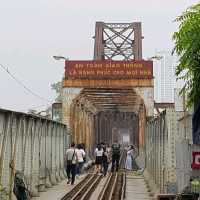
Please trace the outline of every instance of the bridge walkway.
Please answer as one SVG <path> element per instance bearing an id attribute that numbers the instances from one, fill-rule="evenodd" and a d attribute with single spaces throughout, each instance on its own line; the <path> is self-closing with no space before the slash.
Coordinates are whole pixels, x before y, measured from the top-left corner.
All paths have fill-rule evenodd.
<path id="1" fill-rule="evenodd" d="M 131 172 L 127 172 L 126 175 L 126 191 L 125 200 L 132 200 L 134 197 L 134 200 L 152 200 L 152 197 L 150 197 L 148 190 L 145 183 L 144 178 L 142 175 L 138 175 L 135 173 Z M 64 180 L 57 185 L 52 187 L 53 188 L 48 189 L 48 191 L 40 193 L 40 197 L 35 197 L 31 199 L 33 200 L 60 200 L 65 194 L 71 190 L 74 186 L 68 185 L 66 184 L 66 180 Z M 82 180 L 85 176 L 86 175 L 81 176 L 81 178 L 77 179 L 76 178 L 76 183 L 75 185 Z M 96 192 L 95 192 L 93 196 L 98 196 Z M 102 185 L 104 181 L 105 182 L 106 179 L 103 180 Z"/>
<path id="2" fill-rule="evenodd" d="M 126 175 L 126 191 L 125 200 L 151 200 L 152 198 L 150 196 L 144 180 L 144 177 L 142 175 L 138 175 L 135 173 L 131 172 L 127 172 Z"/>
<path id="3" fill-rule="evenodd" d="M 57 185 L 56 185 L 51 188 L 50 188 L 45 192 L 41 192 L 39 197 L 34 197 L 30 200 L 59 200 L 68 192 L 74 187 L 83 179 L 84 179 L 85 175 L 81 175 L 80 178 L 76 178 L 76 180 L 75 185 L 71 186 L 73 185 L 67 184 L 67 179 L 64 180 Z"/>

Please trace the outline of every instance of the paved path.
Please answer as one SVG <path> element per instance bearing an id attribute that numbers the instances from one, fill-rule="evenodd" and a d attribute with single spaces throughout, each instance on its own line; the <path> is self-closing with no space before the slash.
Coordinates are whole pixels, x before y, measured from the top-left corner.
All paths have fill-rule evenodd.
<path id="1" fill-rule="evenodd" d="M 53 186 L 53 187 L 48 189 L 46 192 L 42 192 L 40 193 L 40 197 L 35 197 L 30 200 L 60 200 L 65 194 L 71 190 L 74 186 L 68 185 L 67 186 L 67 181 L 65 180 L 63 181 L 57 185 Z M 76 179 L 76 184 L 84 178 L 86 176 L 83 175 L 83 176 L 80 177 L 82 178 Z"/>
<path id="2" fill-rule="evenodd" d="M 125 200 L 150 200 L 153 198 L 150 198 L 149 194 L 146 187 L 143 176 L 135 174 L 132 172 L 127 172 L 126 181 L 127 181 L 126 186 L 126 196 Z"/>
<path id="3" fill-rule="evenodd" d="M 126 195 L 126 196 L 125 200 L 151 200 L 145 184 L 144 179 L 141 175 L 137 175 L 132 172 L 130 174 L 128 171 L 127 176 Z M 47 192 L 42 192 L 40 193 L 40 197 L 35 197 L 30 200 L 60 200 L 65 194 L 71 190 L 74 186 L 68 185 L 66 184 L 66 180 L 65 180 L 58 184 L 59 185 L 54 186 L 46 191 Z M 100 188 L 99 188 L 98 192 L 94 192 L 94 193 L 93 197 L 97 197 L 103 186 L 105 184 L 106 178 L 103 178 L 100 184 Z M 77 183 L 83 179 L 85 177 L 83 176 L 75 181 Z"/>

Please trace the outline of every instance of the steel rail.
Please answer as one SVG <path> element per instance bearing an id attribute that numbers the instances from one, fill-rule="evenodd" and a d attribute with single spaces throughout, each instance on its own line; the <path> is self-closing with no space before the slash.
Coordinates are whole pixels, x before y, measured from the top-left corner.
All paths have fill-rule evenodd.
<path id="1" fill-rule="evenodd" d="M 117 173 L 115 174 L 114 175 L 114 180 L 112 185 L 111 186 L 111 190 L 108 200 L 112 200 L 112 195 L 113 197 L 114 190 L 117 184 L 118 173 Z"/>
<path id="2" fill-rule="evenodd" d="M 123 200 L 125 199 L 126 185 L 126 176 L 125 172 L 120 172 L 118 173 L 114 173 L 109 175 L 104 186 L 97 199 L 100 200 Z"/>
<path id="3" fill-rule="evenodd" d="M 98 200 L 102 200 L 104 195 L 105 195 L 107 189 L 109 184 L 110 184 L 111 179 L 112 175 L 113 174 L 109 174 L 109 175 L 103 188 L 98 197 Z"/>
<path id="4" fill-rule="evenodd" d="M 86 200 L 90 199 L 91 196 L 94 191 L 97 187 L 97 186 L 101 180 L 102 178 L 102 176 L 98 176 L 95 180 L 89 187 L 85 193 L 83 195 L 80 200 Z M 79 200 L 78 198 L 77 200 Z"/>
<path id="5" fill-rule="evenodd" d="M 89 186 L 95 182 L 98 177 L 98 176 L 99 175 L 95 174 L 88 180 L 90 181 L 88 181 L 84 184 L 82 188 L 79 189 L 75 195 L 75 197 L 74 195 L 71 199 L 70 197 L 70 200 L 80 200 L 81 198 L 81 196 L 83 196 L 87 190 Z"/>
<path id="6" fill-rule="evenodd" d="M 98 200 L 112 200 L 113 195 L 115 187 L 116 187 L 117 183 L 118 173 L 114 173 L 109 176 L 103 189 L 98 197 Z"/>
<path id="7" fill-rule="evenodd" d="M 102 177 L 96 174 L 90 174 L 84 179 L 68 193 L 60 200 L 88 200 L 92 193 L 95 189 L 100 181 Z"/>
<path id="8" fill-rule="evenodd" d="M 99 200 L 123 200 L 125 195 L 125 186 L 126 188 L 125 174 L 124 172 L 121 172 L 117 173 L 110 173 L 103 188 L 97 198 Z M 102 178 L 103 177 L 96 174 L 88 174 L 85 179 L 84 179 L 68 193 L 60 200 L 89 200 L 96 189 L 98 189 L 98 185 L 100 182 Z M 125 151 L 123 149 L 120 158 L 120 163 L 122 163 Z M 117 191 L 114 190 L 118 189 L 117 190 Z"/>
<path id="9" fill-rule="evenodd" d="M 125 199 L 126 189 L 126 172 L 123 172 L 122 177 L 122 181 L 121 194 L 121 199 L 119 200 L 124 200 Z"/>
<path id="10" fill-rule="evenodd" d="M 92 174 L 89 174 L 80 182 L 70 191 L 64 196 L 60 199 L 63 200 L 71 200 L 71 196 L 72 198 L 75 194 L 76 195 L 78 189 L 79 192 L 80 188 L 81 190 L 83 186 L 92 178 Z"/>

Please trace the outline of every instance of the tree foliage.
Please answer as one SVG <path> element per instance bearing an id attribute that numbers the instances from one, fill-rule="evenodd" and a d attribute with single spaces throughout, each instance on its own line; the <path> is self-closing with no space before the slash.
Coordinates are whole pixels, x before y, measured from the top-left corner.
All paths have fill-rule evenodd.
<path id="1" fill-rule="evenodd" d="M 61 102 L 62 100 L 62 82 L 60 82 L 62 81 L 51 84 L 51 89 L 55 91 L 57 96 L 55 100 L 57 102 Z"/>
<path id="2" fill-rule="evenodd" d="M 192 106 L 192 105 L 200 100 L 200 3 L 199 3 L 187 9 L 182 15 L 177 17 L 175 21 L 179 23 L 179 30 L 173 34 L 173 39 L 175 42 L 174 52 L 179 56 L 180 60 L 179 64 L 176 68 L 176 75 L 180 78 L 185 80 L 185 85 L 182 91 L 185 90 L 188 98 L 188 106 Z"/>

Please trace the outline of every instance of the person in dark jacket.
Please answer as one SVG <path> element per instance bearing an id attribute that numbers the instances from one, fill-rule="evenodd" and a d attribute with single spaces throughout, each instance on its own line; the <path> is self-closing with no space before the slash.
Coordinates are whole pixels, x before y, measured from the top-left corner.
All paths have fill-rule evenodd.
<path id="1" fill-rule="evenodd" d="M 29 200 L 30 198 L 29 192 L 28 191 L 23 180 L 23 173 L 19 171 L 16 171 L 14 181 L 14 185 L 13 192 L 15 195 L 17 199 L 18 200 Z"/>
<path id="2" fill-rule="evenodd" d="M 104 176 L 106 176 L 108 168 L 108 153 L 106 147 L 104 147 L 103 150 L 102 162 L 103 168 L 103 172 Z"/>
<path id="3" fill-rule="evenodd" d="M 120 144 L 116 143 L 118 142 L 116 140 L 112 145 L 112 149 L 111 154 L 112 152 L 112 165 L 111 172 L 114 172 L 115 169 L 115 167 L 117 172 L 119 168 L 120 152 Z"/>

